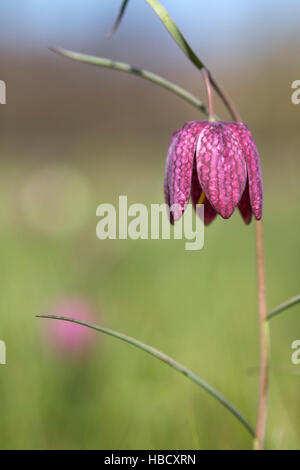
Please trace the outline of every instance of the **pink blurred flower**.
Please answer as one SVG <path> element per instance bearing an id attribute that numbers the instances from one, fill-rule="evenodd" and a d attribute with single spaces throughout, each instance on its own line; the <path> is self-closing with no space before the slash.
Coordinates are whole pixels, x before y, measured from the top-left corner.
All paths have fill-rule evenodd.
<path id="1" fill-rule="evenodd" d="M 175 131 L 171 138 L 167 155 L 164 188 L 166 204 L 171 208 L 170 217 L 171 224 L 180 218 L 191 196 L 194 207 L 198 204 L 204 203 L 204 223 L 208 224 L 219 214 L 224 218 L 229 219 L 237 206 L 246 224 L 250 223 L 253 214 L 257 220 L 261 219 L 263 198 L 262 177 L 258 152 L 252 134 L 246 125 L 242 123 L 201 121 L 192 121 L 185 124 L 182 128 Z"/>
<path id="2" fill-rule="evenodd" d="M 71 357 L 81 357 L 90 351 L 94 342 L 95 334 L 91 329 L 77 324 L 61 320 L 51 320 L 47 325 L 46 336 L 49 344 L 62 354 Z M 84 298 L 76 297 L 68 297 L 58 300 L 47 313 L 55 315 L 59 315 L 76 319 L 89 323 L 97 323 L 94 313 L 90 304 Z"/>

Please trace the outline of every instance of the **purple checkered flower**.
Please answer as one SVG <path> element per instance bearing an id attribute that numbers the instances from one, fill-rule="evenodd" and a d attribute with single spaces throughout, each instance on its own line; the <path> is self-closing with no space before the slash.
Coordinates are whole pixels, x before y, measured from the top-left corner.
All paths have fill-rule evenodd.
<path id="1" fill-rule="evenodd" d="M 191 197 L 194 208 L 198 204 L 204 203 L 204 221 L 207 226 L 219 214 L 226 219 L 230 217 L 237 205 L 246 224 L 250 223 L 253 214 L 258 221 L 262 216 L 263 193 L 261 169 L 258 152 L 251 132 L 245 124 L 241 123 L 201 121 L 192 121 L 185 124 L 181 129 L 177 129 L 172 136 L 167 153 L 164 188 L 166 204 L 170 207 L 170 222 L 173 223 L 181 217 Z"/>

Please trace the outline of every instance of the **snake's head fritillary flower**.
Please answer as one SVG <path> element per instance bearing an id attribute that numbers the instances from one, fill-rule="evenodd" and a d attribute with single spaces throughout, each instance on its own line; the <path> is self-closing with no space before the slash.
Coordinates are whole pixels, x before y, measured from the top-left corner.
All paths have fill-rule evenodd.
<path id="1" fill-rule="evenodd" d="M 170 220 L 172 224 L 181 217 L 191 197 L 194 207 L 198 204 L 204 203 L 204 222 L 207 226 L 218 214 L 227 220 L 238 206 L 245 223 L 250 223 L 253 214 L 257 220 L 261 219 L 263 199 L 262 177 L 258 152 L 252 134 L 246 125 L 242 123 L 199 121 L 192 121 L 185 124 L 181 129 L 177 129 L 172 136 L 167 153 L 164 188 L 166 204 L 170 207 Z"/>
<path id="2" fill-rule="evenodd" d="M 77 358 L 85 356 L 90 351 L 92 346 L 94 343 L 94 336 L 92 330 L 81 325 L 69 322 L 54 320 L 47 327 L 47 340 L 56 351 L 66 357 L 73 358 Z M 90 323 L 95 323 L 95 315 L 90 304 L 85 298 L 77 297 L 68 297 L 59 299 L 50 309 L 50 313 L 72 318 Z"/>

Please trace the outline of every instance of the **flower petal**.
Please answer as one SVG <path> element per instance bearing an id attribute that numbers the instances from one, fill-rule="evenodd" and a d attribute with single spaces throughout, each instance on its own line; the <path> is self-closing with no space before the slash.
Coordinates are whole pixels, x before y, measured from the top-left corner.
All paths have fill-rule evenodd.
<path id="1" fill-rule="evenodd" d="M 244 156 L 247 166 L 249 184 L 250 204 L 251 202 L 252 211 L 256 219 L 260 220 L 262 216 L 263 198 L 263 189 L 261 168 L 260 163 L 258 151 L 256 146 L 251 132 L 245 124 L 241 123 L 235 123 L 236 128 L 238 129 L 240 140 L 241 145 L 243 150 Z"/>
<path id="2" fill-rule="evenodd" d="M 247 178 L 247 181 L 245 189 L 241 199 L 238 206 L 243 219 L 244 219 L 245 223 L 248 224 L 251 222 L 252 216 L 252 210 L 250 202 L 249 193 L 249 183 Z"/>
<path id="3" fill-rule="evenodd" d="M 176 129 L 172 136 L 170 140 L 168 149 L 167 153 L 165 169 L 164 186 L 164 190 L 165 202 L 170 208 L 171 204 L 171 197 L 170 193 L 171 181 L 172 168 L 173 154 L 175 150 L 175 147 L 177 140 L 179 133 L 180 135 L 181 129 Z M 170 221 L 173 225 L 174 221 L 174 220 L 172 212 L 170 210 Z"/>
<path id="4" fill-rule="evenodd" d="M 224 218 L 230 217 L 241 198 L 246 184 L 247 170 L 240 142 L 226 122 L 208 122 L 201 132 L 198 139 L 196 151 L 197 170 L 200 184 L 210 202 L 215 210 Z"/>
<path id="5" fill-rule="evenodd" d="M 194 159 L 194 161 L 192 179 L 191 193 L 191 197 L 193 205 L 196 211 L 196 206 L 202 193 L 202 189 L 199 182 L 196 166 L 196 163 Z M 205 225 L 209 225 L 214 219 L 216 217 L 217 213 L 210 203 L 208 199 L 205 197 L 203 204 L 204 204 L 204 223 Z"/>
<path id="6" fill-rule="evenodd" d="M 191 192 L 191 184 L 193 163 L 197 141 L 197 138 L 204 125 L 205 121 L 193 121 L 185 124 L 175 139 L 174 148 L 170 148 L 169 176 L 167 176 L 169 200 L 171 206 L 177 206 L 173 212 L 174 221 L 179 220 L 189 201 Z"/>

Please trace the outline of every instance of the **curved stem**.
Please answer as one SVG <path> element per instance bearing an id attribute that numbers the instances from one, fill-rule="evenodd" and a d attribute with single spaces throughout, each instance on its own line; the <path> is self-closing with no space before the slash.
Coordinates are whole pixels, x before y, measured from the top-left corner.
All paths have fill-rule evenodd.
<path id="1" fill-rule="evenodd" d="M 300 294 L 291 298 L 285 302 L 281 304 L 274 309 L 267 315 L 267 319 L 269 320 L 285 310 L 299 303 L 300 303 Z"/>
<path id="2" fill-rule="evenodd" d="M 262 450 L 264 446 L 265 431 L 267 411 L 268 397 L 269 371 L 269 325 L 267 321 L 266 291 L 265 284 L 264 250 L 263 243 L 263 228 L 262 221 L 257 221 L 256 226 L 256 241 L 257 263 L 258 285 L 258 299 L 259 315 L 260 337 L 260 372 L 259 389 L 258 412 L 256 428 L 256 438 L 254 442 L 254 450 Z"/>
<path id="3" fill-rule="evenodd" d="M 255 436 L 255 431 L 243 415 L 217 390 L 196 374 L 172 358 L 160 351 L 136 339 L 116 331 L 102 327 L 94 325 L 78 320 L 62 316 L 50 315 L 37 315 L 38 318 L 43 318 L 61 320 L 79 324 L 80 325 L 96 330 L 119 339 L 136 347 L 159 359 L 187 377 L 210 394 L 232 413 L 244 426 L 252 436 Z"/>
<path id="4" fill-rule="evenodd" d="M 210 121 L 214 121 L 214 114 L 213 99 L 211 85 L 209 72 L 205 69 L 207 68 L 202 68 L 202 71 L 201 69 L 204 79 L 205 85 L 207 94 L 209 107 L 209 119 Z"/>
<path id="5" fill-rule="evenodd" d="M 228 110 L 234 121 L 241 122 L 242 122 L 242 119 L 240 114 L 233 102 L 227 93 L 216 80 L 212 75 L 210 71 L 209 73 L 210 79 L 212 85 L 222 100 L 224 104 Z"/>
<path id="6" fill-rule="evenodd" d="M 201 101 L 199 100 L 193 95 L 181 87 L 156 74 L 143 69 L 138 68 L 126 63 L 111 60 L 106 58 L 102 58 L 90 55 L 83 54 L 57 47 L 51 47 L 50 50 L 60 55 L 70 59 L 88 64 L 121 71 L 132 74 L 156 84 L 172 92 L 191 104 L 208 116 L 208 111 Z"/>

